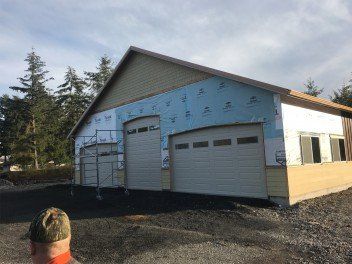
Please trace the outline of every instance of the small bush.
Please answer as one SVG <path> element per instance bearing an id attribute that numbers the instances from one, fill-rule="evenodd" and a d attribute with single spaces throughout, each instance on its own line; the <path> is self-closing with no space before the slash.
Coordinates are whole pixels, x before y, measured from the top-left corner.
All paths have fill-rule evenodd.
<path id="1" fill-rule="evenodd" d="M 23 171 L 10 172 L 4 173 L 6 174 L 1 177 L 7 179 L 17 185 L 20 184 L 32 183 L 43 182 L 49 182 L 66 180 L 70 180 L 72 177 L 72 166 L 61 166 L 63 167 L 58 167 L 45 169 L 35 170 L 34 169 Z"/>

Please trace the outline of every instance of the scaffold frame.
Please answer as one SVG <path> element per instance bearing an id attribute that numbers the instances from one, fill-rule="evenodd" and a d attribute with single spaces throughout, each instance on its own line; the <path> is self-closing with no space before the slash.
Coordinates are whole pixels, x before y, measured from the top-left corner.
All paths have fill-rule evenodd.
<path id="1" fill-rule="evenodd" d="M 129 193 L 125 185 L 125 181 L 121 184 L 118 177 L 119 172 L 124 173 L 125 164 L 124 153 L 124 146 L 122 138 L 118 139 L 118 132 L 123 133 L 123 130 L 116 130 L 96 129 L 94 135 L 78 135 L 70 137 L 72 166 L 71 187 L 71 195 L 74 196 L 74 186 L 85 186 L 96 187 L 96 198 L 101 201 L 103 198 L 101 194 L 101 188 L 105 187 L 108 188 L 121 188 L 125 189 L 125 194 Z M 86 172 L 95 170 L 96 180 L 97 181 L 88 183 L 86 181 L 87 179 Z M 102 166 L 105 170 L 108 166 L 111 168 L 111 172 L 107 177 L 101 178 Z M 103 145 L 110 145 L 110 151 L 100 152 L 99 147 Z M 108 140 L 103 140 L 98 136 L 103 133 L 108 134 Z M 101 158 L 103 157 L 107 158 L 108 155 L 111 161 L 102 161 Z M 109 179 L 111 179 L 111 185 L 103 184 Z M 87 158 L 92 160 L 95 162 L 84 162 Z M 86 165 L 90 165 L 91 169 L 86 171 Z M 80 182 L 77 182 L 77 174 L 79 174 Z M 114 176 L 116 176 L 116 184 L 114 184 Z M 114 148 L 116 145 L 116 151 Z"/>

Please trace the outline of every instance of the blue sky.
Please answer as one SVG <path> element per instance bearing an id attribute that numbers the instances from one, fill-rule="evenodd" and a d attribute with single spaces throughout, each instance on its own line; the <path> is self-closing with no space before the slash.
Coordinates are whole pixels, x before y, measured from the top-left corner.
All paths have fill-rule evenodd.
<path id="1" fill-rule="evenodd" d="M 72 66 L 80 72 L 94 70 L 99 57 L 105 53 L 117 62 L 130 45 L 139 47 L 251 78 L 297 90 L 304 90 L 303 84 L 308 77 L 312 77 L 320 87 L 326 88 L 323 97 L 326 97 L 350 78 L 352 70 L 352 1 L 337 0 L 333 1 L 324 0 L 314 1 L 303 0 L 291 1 L 272 0 L 218 1 L 197 0 L 189 1 L 126 1 L 122 0 L 108 1 L 63 1 L 32 1 L 0 0 L 0 94 L 11 93 L 9 86 L 18 84 L 16 78 L 22 76 L 26 66 L 23 60 L 33 46 L 45 62 L 50 73 L 55 79 L 48 84 L 54 90 L 63 80 L 63 76 L 67 66 Z"/>

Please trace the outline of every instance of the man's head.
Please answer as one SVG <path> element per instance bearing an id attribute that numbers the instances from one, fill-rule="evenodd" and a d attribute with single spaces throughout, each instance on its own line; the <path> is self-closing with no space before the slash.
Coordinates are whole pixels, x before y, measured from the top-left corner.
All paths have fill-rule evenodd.
<path id="1" fill-rule="evenodd" d="M 30 247 L 32 259 L 35 262 L 40 262 L 44 260 L 49 260 L 65 252 L 69 251 L 70 247 L 71 232 L 70 223 L 69 219 L 66 213 L 60 209 L 51 207 L 47 209 L 43 210 L 36 215 L 32 221 L 28 234 L 30 239 Z"/>

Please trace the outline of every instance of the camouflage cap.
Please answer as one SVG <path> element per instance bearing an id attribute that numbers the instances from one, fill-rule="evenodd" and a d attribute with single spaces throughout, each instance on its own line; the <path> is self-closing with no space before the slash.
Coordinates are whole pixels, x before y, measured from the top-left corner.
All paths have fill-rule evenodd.
<path id="1" fill-rule="evenodd" d="M 71 233 L 70 222 L 68 217 L 66 213 L 60 209 L 52 207 L 43 210 L 36 215 L 32 221 L 29 229 L 28 236 L 31 241 L 41 243 L 51 243 L 65 239 L 69 237 Z"/>

